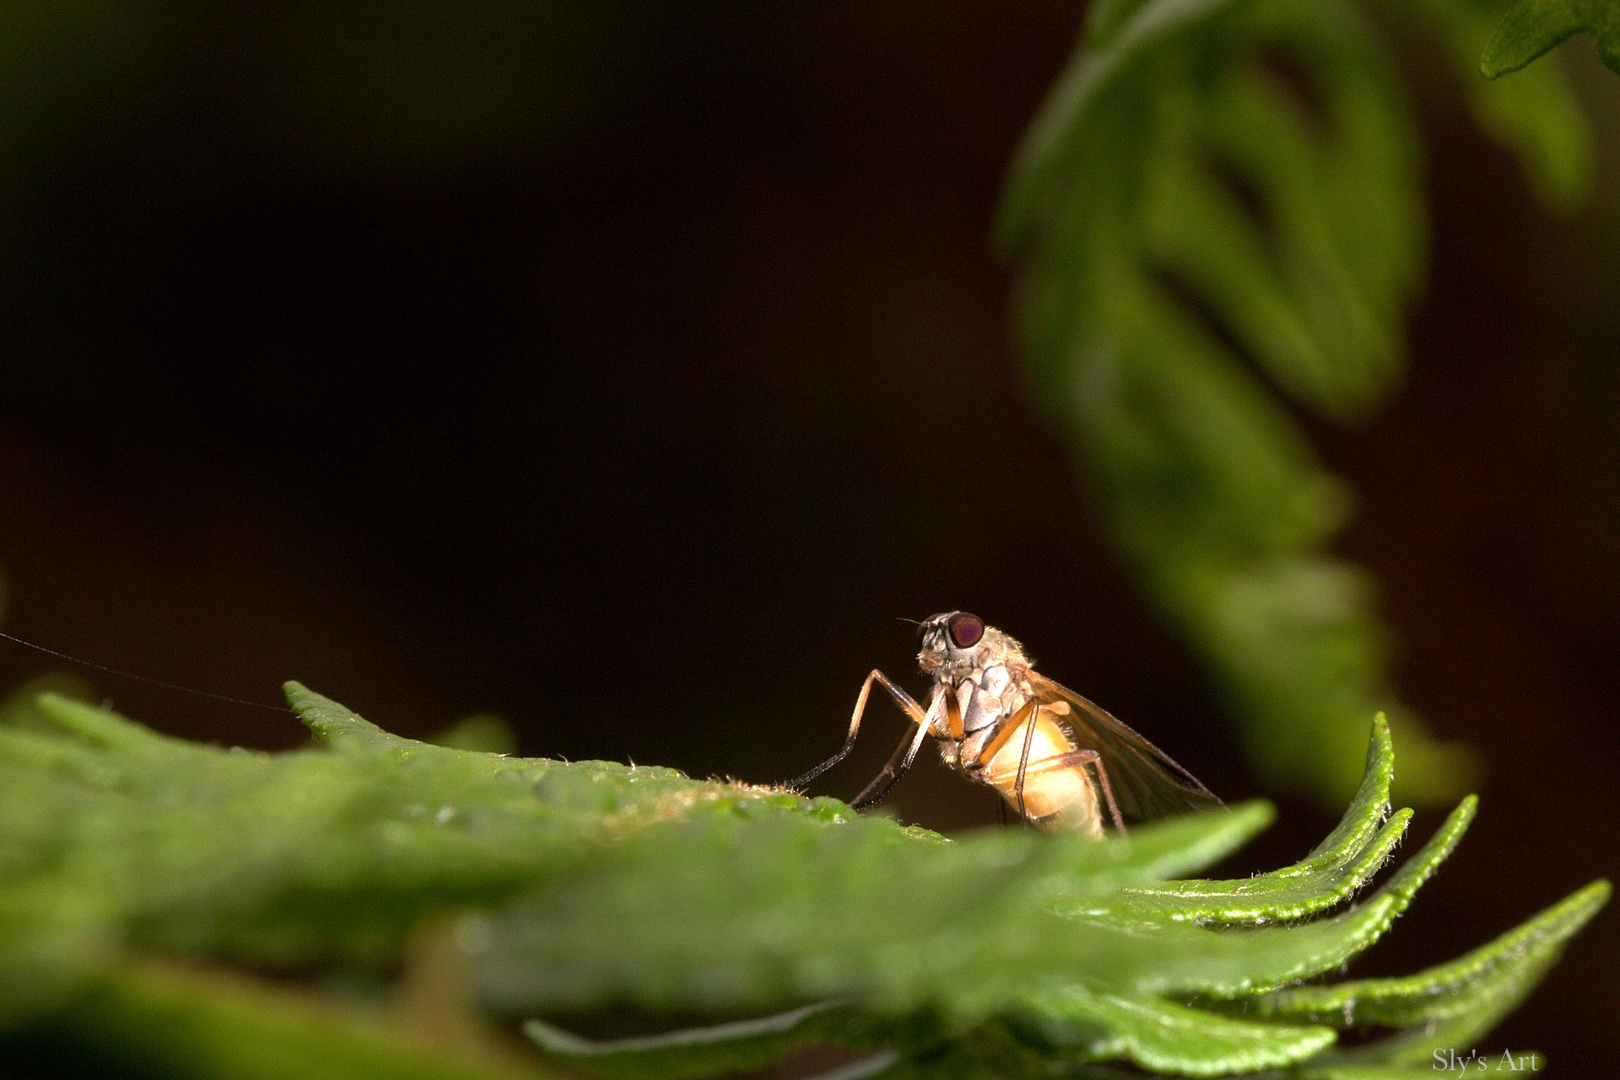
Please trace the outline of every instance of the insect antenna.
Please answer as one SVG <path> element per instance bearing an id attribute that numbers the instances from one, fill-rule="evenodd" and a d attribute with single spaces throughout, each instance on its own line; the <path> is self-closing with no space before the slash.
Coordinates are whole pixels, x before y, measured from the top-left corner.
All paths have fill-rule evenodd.
<path id="1" fill-rule="evenodd" d="M 61 660 L 110 675 L 170 690 L 228 703 L 281 713 L 293 714 L 293 710 L 283 706 L 275 706 L 260 702 L 202 690 L 117 669 L 82 659 L 26 640 L 0 631 L 0 638 Z"/>

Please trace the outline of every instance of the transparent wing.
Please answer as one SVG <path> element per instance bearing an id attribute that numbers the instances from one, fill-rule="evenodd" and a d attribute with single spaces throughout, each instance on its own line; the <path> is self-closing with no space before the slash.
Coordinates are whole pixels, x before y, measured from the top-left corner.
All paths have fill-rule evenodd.
<path id="1" fill-rule="evenodd" d="M 1098 751 L 1122 815 L 1139 821 L 1220 806 L 1222 801 L 1179 764 L 1134 730 L 1091 701 L 1032 670 L 1027 674 L 1036 697 L 1045 706 L 1068 705 L 1066 719 L 1077 748 Z M 1062 714 L 1065 710 L 1058 706 L 1054 711 Z"/>

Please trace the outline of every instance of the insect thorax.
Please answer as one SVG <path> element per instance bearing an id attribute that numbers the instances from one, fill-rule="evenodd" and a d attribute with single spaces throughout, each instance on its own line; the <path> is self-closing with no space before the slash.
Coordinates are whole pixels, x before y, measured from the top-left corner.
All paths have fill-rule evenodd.
<path id="1" fill-rule="evenodd" d="M 983 667 L 973 667 L 960 672 L 954 681 L 942 677 L 935 683 L 935 695 L 953 701 L 963 724 L 963 739 L 951 739 L 943 722 L 936 731 L 942 760 L 948 767 L 973 775 L 980 764 L 985 748 L 1001 729 L 1026 705 L 1033 695 L 1027 679 L 1028 666 L 1021 664 L 1009 664 L 997 661 Z M 939 701 L 938 715 L 944 720 L 945 701 Z"/>
<path id="2" fill-rule="evenodd" d="M 1027 666 L 998 662 L 968 671 L 952 690 L 965 733 L 974 733 L 990 727 L 1005 718 L 1013 716 L 1025 705 L 1032 695 L 1027 676 Z"/>

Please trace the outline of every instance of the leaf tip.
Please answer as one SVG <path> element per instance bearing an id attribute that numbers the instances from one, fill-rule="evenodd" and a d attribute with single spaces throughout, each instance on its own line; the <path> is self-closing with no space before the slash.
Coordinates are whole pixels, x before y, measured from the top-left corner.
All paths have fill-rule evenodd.
<path id="1" fill-rule="evenodd" d="M 1581 899 L 1577 902 L 1582 906 L 1589 905 L 1594 912 L 1607 904 L 1612 894 L 1612 886 L 1607 878 L 1598 878 L 1573 894 Z"/>
<path id="2" fill-rule="evenodd" d="M 1519 0 L 1518 4 L 1501 19 L 1488 42 L 1480 62 L 1481 74 L 1489 80 L 1520 70 L 1580 30 L 1595 31 L 1585 16 L 1566 3 L 1542 3 L 1537 0 Z M 1601 53 L 1603 35 L 1599 34 Z"/>
<path id="3" fill-rule="evenodd" d="M 1484 79 L 1493 81 L 1504 75 L 1509 74 L 1527 65 L 1528 60 L 1515 63 L 1504 58 L 1494 36 L 1479 60 L 1479 71 Z"/>
<path id="4" fill-rule="evenodd" d="M 352 711 L 295 681 L 289 680 L 282 686 L 290 707 L 310 730 L 317 743 L 331 746 L 345 741 L 355 745 L 366 744 L 371 745 L 396 742 L 396 738 Z"/>
<path id="5" fill-rule="evenodd" d="M 36 697 L 35 706 L 49 721 L 61 729 L 86 739 L 95 744 L 109 747 L 128 746 L 153 742 L 163 737 L 135 722 L 106 709 L 47 690 Z"/>

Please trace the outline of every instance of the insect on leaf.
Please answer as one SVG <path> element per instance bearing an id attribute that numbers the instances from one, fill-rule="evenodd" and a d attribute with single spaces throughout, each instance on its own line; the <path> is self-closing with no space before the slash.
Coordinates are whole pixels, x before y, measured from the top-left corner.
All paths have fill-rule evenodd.
<path id="1" fill-rule="evenodd" d="M 93 1075 L 308 1075 L 473 1078 L 544 1074 L 545 1063 L 447 1051 L 416 1027 L 324 997 L 327 980 L 371 980 L 373 1002 L 403 996 L 388 980 L 412 963 L 412 940 L 436 925 L 476 1020 L 524 1020 L 537 1049 L 577 1070 L 625 1080 L 674 1080 L 758 1067 L 812 1041 L 845 1046 L 855 1057 L 838 1075 L 940 1080 L 1124 1063 L 1200 1076 L 1285 1066 L 1341 1076 L 1400 1067 L 1439 1037 L 1469 1042 L 1532 987 L 1608 893 L 1599 882 L 1472 955 L 1411 977 L 1306 987 L 1378 939 L 1460 837 L 1475 807 L 1471 800 L 1380 886 L 1369 880 L 1406 821 L 1387 812 L 1393 748 L 1386 724 L 1374 725 L 1364 782 L 1337 830 L 1296 865 L 1248 880 L 1166 881 L 1210 864 L 1271 820 L 1263 803 L 1152 822 L 1104 839 L 1023 829 L 974 833 L 955 840 L 772 788 L 691 780 L 669 769 L 549 761 L 451 749 L 391 735 L 323 697 L 291 684 L 288 697 L 320 740 L 313 748 L 273 755 L 169 739 L 103 709 L 45 694 L 33 710 L 53 727 L 0 728 L 0 1069 L 66 1053 Z M 686 1019 L 655 1034 L 590 1042 L 572 1034 L 577 1017 L 615 1007 Z M 1397 1026 L 1396 1035 L 1340 1054 L 1335 1031 L 1359 1023 Z M 296 993 L 268 977 L 291 970 L 304 976 Z"/>

